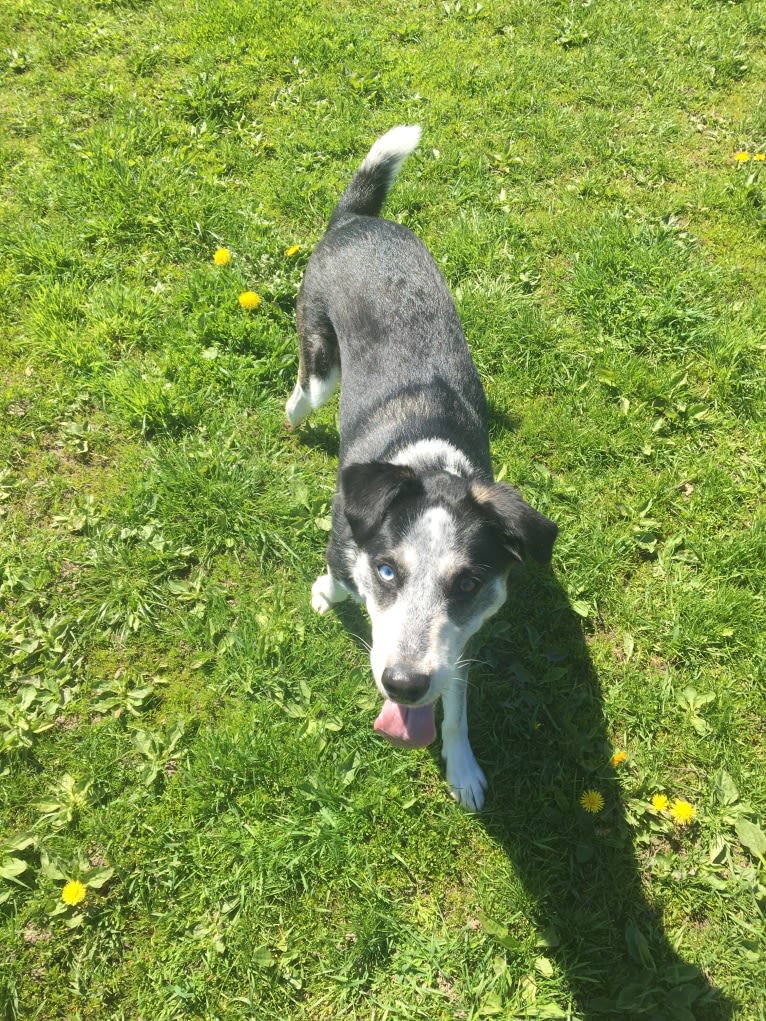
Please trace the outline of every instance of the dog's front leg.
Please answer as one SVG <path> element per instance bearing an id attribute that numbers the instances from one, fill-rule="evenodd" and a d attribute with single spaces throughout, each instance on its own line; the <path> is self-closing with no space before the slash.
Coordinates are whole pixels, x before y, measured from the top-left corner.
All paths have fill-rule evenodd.
<path id="1" fill-rule="evenodd" d="M 446 778 L 453 798 L 469 811 L 479 811 L 483 806 L 487 784 L 485 776 L 474 755 L 469 742 L 467 723 L 467 669 L 464 669 L 452 679 L 443 695 L 442 756 L 446 765 Z"/>
<path id="2" fill-rule="evenodd" d="M 330 606 L 346 599 L 351 593 L 349 589 L 334 578 L 328 565 L 327 573 L 319 576 L 312 586 L 312 608 L 320 614 L 324 614 Z"/>

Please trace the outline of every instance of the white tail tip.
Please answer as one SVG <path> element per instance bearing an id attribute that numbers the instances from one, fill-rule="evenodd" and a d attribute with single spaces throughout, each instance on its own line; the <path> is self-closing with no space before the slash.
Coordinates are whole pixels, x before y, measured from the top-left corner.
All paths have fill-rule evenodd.
<path id="1" fill-rule="evenodd" d="M 399 164 L 416 148 L 421 138 L 422 130 L 419 125 L 401 125 L 391 129 L 374 143 L 362 164 L 362 168 L 370 168 L 383 162 L 394 161 Z"/>

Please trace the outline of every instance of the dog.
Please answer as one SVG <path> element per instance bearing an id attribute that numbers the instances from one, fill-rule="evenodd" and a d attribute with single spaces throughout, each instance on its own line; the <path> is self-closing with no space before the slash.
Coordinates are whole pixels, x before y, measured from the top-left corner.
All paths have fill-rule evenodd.
<path id="1" fill-rule="evenodd" d="M 469 743 L 466 706 L 467 662 L 463 657 L 468 641 L 505 602 L 507 574 L 513 562 L 528 557 L 549 563 L 558 526 L 527 504 L 511 485 L 495 482 L 490 458 L 486 399 L 446 283 L 423 243 L 406 227 L 379 217 L 383 203 L 406 157 L 417 147 L 421 133 L 419 126 L 396 126 L 376 141 L 336 205 L 325 233 L 308 261 L 297 300 L 296 319 L 299 342 L 298 380 L 284 410 L 291 429 L 330 399 L 341 379 L 339 468 L 325 572 L 312 585 L 312 606 L 319 614 L 350 596 L 366 606 L 372 624 L 371 668 L 384 704 L 373 728 L 395 744 L 421 748 L 435 739 L 435 703 L 443 699 L 442 754 L 451 795 L 470 812 L 482 809 L 487 782 Z"/>

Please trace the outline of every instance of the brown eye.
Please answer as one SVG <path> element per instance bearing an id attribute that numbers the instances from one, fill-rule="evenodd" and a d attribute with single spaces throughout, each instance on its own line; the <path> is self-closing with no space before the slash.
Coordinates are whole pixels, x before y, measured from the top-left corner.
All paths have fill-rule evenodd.
<path id="1" fill-rule="evenodd" d="M 479 581 L 475 577 L 464 575 L 458 580 L 457 588 L 460 593 L 465 595 L 473 593 L 479 586 Z"/>

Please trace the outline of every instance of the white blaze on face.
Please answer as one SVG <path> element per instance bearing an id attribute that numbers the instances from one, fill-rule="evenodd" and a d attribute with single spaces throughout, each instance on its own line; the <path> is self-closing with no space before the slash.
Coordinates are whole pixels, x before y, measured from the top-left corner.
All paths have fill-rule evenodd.
<path id="1" fill-rule="evenodd" d="M 447 586 L 456 574 L 467 566 L 460 552 L 457 523 L 446 509 L 437 507 L 430 509 L 413 524 L 404 542 L 390 553 L 404 576 L 392 602 L 380 597 L 380 587 L 375 578 L 376 566 L 366 555 L 360 556 L 355 569 L 355 580 L 366 602 L 372 625 L 371 665 L 377 687 L 383 695 L 382 675 L 386 667 L 408 665 L 414 671 L 431 675 L 433 684 L 425 701 L 434 701 L 457 671 L 456 663 L 469 639 L 489 615 L 497 610 L 505 598 L 504 579 L 498 578 L 487 583 L 487 588 L 494 588 L 490 605 L 482 598 L 482 609 L 459 626 L 448 615 Z"/>

